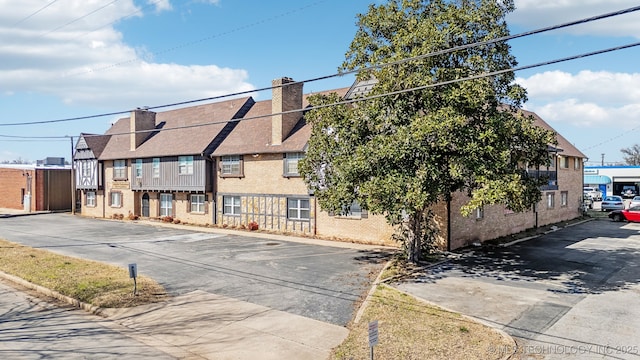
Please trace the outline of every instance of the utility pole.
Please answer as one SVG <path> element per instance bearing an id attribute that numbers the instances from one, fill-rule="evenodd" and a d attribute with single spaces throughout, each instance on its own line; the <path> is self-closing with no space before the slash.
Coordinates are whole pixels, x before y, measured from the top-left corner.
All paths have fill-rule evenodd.
<path id="1" fill-rule="evenodd" d="M 73 141 L 73 136 L 70 136 L 71 150 L 71 202 L 72 200 L 71 209 L 72 215 L 75 215 L 76 211 L 76 201 L 75 180 L 75 159 Z"/>
<path id="2" fill-rule="evenodd" d="M 604 161 L 605 153 L 601 153 L 601 166 L 604 166 Z"/>

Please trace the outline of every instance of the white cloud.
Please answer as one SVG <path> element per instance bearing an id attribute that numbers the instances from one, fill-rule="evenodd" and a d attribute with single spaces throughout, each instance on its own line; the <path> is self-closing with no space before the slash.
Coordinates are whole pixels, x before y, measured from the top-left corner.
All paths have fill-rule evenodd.
<path id="1" fill-rule="evenodd" d="M 582 71 L 575 75 L 559 71 L 551 71 L 533 75 L 528 78 L 518 78 L 516 81 L 527 89 L 529 97 L 532 101 L 526 105 L 528 109 L 534 111 L 543 118 L 552 122 L 568 123 L 581 129 L 614 124 L 621 129 L 637 126 L 637 115 L 640 110 L 640 90 L 637 86 L 640 82 L 640 73 L 629 74 L 625 73 Z"/>
<path id="2" fill-rule="evenodd" d="M 591 101 L 600 103 L 615 104 L 640 103 L 640 73 L 620 73 L 605 71 L 594 71 L 584 70 L 576 74 L 560 71 L 551 71 L 535 74 L 527 78 L 518 78 L 516 81 L 527 89 L 530 98 L 540 101 L 548 101 L 560 99 L 579 98 L 583 101 L 587 102 Z"/>
<path id="3" fill-rule="evenodd" d="M 172 10 L 172 6 L 169 0 L 147 0 L 147 3 L 155 6 L 156 12 L 167 11 Z"/>
<path id="4" fill-rule="evenodd" d="M 231 92 L 249 90 L 253 88 L 246 80 L 249 76 L 245 70 L 219 67 L 214 65 L 196 66 L 157 63 L 144 47 L 134 48 L 122 42 L 122 35 L 109 24 L 139 10 L 132 0 L 120 0 L 90 15 L 82 17 L 105 5 L 100 0 L 70 0 L 58 2 L 25 20 L 21 21 L 42 7 L 42 0 L 24 0 L 19 7 L 13 6 L 10 0 L 0 0 L 0 54 L 0 94 L 22 93 L 32 92 L 55 96 L 69 103 L 109 107 L 155 105 L 183 100 L 213 96 Z M 171 6 L 168 0 L 153 2 L 157 9 L 167 9 Z"/>
<path id="5" fill-rule="evenodd" d="M 507 19 L 509 24 L 522 26 L 528 29 L 534 29 L 568 22 L 638 6 L 637 1 L 631 0 L 515 0 L 516 10 Z M 559 31 L 582 35 L 629 37 L 640 37 L 640 11 L 570 27 Z"/>

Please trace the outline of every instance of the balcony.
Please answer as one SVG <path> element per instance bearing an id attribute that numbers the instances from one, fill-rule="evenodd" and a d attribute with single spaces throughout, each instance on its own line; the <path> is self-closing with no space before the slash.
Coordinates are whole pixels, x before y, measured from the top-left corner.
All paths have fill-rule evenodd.
<path id="1" fill-rule="evenodd" d="M 551 190 L 558 190 L 559 188 L 558 186 L 557 171 L 537 170 L 532 170 L 528 169 L 526 174 L 530 177 L 538 179 L 545 179 L 547 182 L 547 184 L 540 187 L 540 191 Z"/>

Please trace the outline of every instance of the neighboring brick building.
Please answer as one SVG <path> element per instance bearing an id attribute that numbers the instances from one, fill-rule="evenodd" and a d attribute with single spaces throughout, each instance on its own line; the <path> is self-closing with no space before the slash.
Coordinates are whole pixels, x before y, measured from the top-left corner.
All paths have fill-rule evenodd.
<path id="1" fill-rule="evenodd" d="M 29 211 L 52 211 L 71 210 L 72 199 L 71 192 L 71 167 L 57 166 L 47 166 L 0 164 L 0 208 L 5 208 Z"/>
<path id="2" fill-rule="evenodd" d="M 184 222 L 241 228 L 255 222 L 260 229 L 397 246 L 391 238 L 394 230 L 381 215 L 373 215 L 353 204 L 349 216 L 334 216 L 321 209 L 298 173 L 297 166 L 299 159 L 303 158 L 311 131 L 300 111 L 308 105 L 301 84 L 287 78 L 275 79 L 272 100 L 256 102 L 250 97 L 219 102 L 156 113 L 143 110 L 132 111 L 130 117 L 118 120 L 104 135 L 82 135 L 77 146 L 78 189 L 82 190 L 82 215 L 104 217 L 132 214 L 150 218 L 170 216 Z M 465 200 L 465 196 L 454 196 L 449 213 L 442 203 L 434 207 L 440 229 L 439 240 L 443 248 L 454 248 L 578 216 L 578 203 L 582 181 L 581 161 L 584 155 L 558 134 L 561 167 L 544 169 L 554 180 L 543 193 L 543 201 L 535 213 L 513 214 L 498 206 L 488 207 L 477 213 L 483 216 L 461 217 L 459 210 Z M 371 83 L 330 91 L 347 98 L 366 92 Z M 536 116 L 538 126 L 549 126 Z M 564 168 L 565 162 L 579 167 Z"/>

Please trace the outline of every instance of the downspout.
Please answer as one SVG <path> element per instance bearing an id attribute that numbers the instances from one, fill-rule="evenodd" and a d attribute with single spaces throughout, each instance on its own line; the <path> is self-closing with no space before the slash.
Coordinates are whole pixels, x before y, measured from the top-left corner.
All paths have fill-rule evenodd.
<path id="1" fill-rule="evenodd" d="M 211 188 L 212 196 L 212 219 L 213 225 L 217 224 L 217 187 L 217 170 L 215 156 L 214 158 L 212 154 L 208 157 L 211 162 L 212 169 L 211 173 L 212 179 L 212 190 Z"/>

